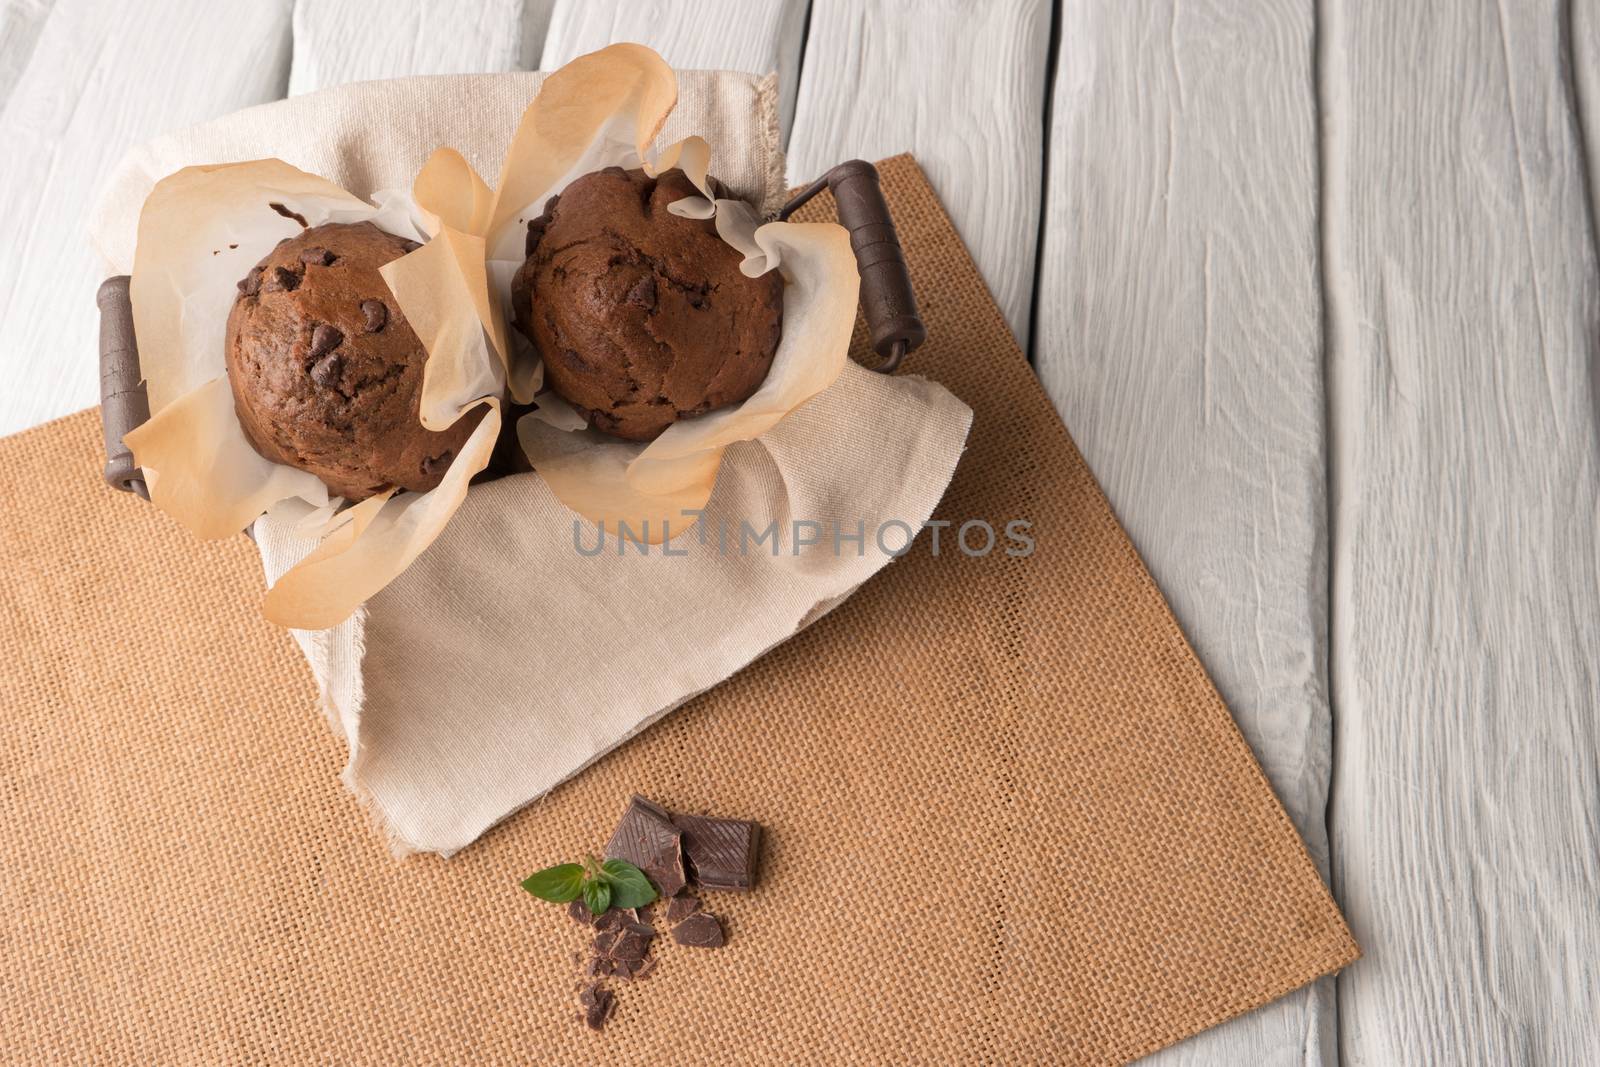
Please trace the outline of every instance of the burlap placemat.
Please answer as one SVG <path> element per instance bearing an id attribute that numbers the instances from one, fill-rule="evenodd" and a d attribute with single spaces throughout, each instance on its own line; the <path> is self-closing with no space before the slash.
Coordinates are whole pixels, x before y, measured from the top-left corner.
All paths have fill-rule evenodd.
<path id="1" fill-rule="evenodd" d="M 0 1051 L 11 1062 L 715 1063 L 1100 1062 L 1133 1058 L 1272 999 L 1355 958 L 1358 950 L 1258 767 L 1012 339 L 952 228 L 912 160 L 898 156 L 882 169 L 932 338 L 908 368 L 938 378 L 977 410 L 971 445 L 939 514 L 946 519 L 1031 520 L 1038 550 L 1029 558 L 970 558 L 927 540 L 823 620 L 496 829 L 456 858 L 391 861 L 336 778 L 344 755 L 319 721 L 312 679 L 287 636 L 258 617 L 259 562 L 244 539 L 200 545 L 146 503 L 101 487 L 96 417 L 84 413 L 0 442 L 0 618 Z M 769 830 L 760 891 L 714 898 L 732 939 L 722 951 L 665 948 L 655 975 L 621 992 L 618 1014 L 600 1035 L 575 1022 L 573 955 L 582 931 L 516 886 L 521 875 L 600 845 L 635 789 L 676 808 L 758 818 Z M 130 618 L 154 619 L 157 637 L 128 642 Z"/>

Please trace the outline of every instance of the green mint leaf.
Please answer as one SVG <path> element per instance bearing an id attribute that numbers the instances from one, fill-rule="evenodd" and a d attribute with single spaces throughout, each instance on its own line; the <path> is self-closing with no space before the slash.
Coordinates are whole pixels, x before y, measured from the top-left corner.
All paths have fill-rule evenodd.
<path id="1" fill-rule="evenodd" d="M 610 908 L 612 894 L 611 887 L 607 882 L 597 879 L 589 879 L 583 882 L 582 891 L 583 901 L 593 916 L 599 917 Z"/>
<path id="2" fill-rule="evenodd" d="M 570 863 L 550 867 L 537 872 L 523 881 L 521 885 L 527 892 L 541 899 L 556 903 L 567 903 L 578 897 L 582 886 L 584 869 L 580 864 Z"/>
<path id="3" fill-rule="evenodd" d="M 611 859 L 604 862 L 602 869 L 605 880 L 610 884 L 612 904 L 620 908 L 635 908 L 643 906 L 655 900 L 658 894 L 644 873 L 630 862 L 620 859 Z"/>

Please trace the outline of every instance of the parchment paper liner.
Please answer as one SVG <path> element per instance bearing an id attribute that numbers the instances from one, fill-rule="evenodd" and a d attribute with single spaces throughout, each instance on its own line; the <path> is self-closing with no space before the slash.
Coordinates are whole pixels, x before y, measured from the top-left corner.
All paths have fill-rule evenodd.
<path id="1" fill-rule="evenodd" d="M 525 223 L 541 213 L 544 202 L 578 177 L 608 166 L 641 167 L 653 175 L 680 166 L 702 194 L 669 205 L 673 213 L 694 218 L 715 218 L 719 236 L 746 255 L 740 269 L 750 277 L 778 269 L 785 279 L 782 339 L 764 386 L 742 404 L 674 425 L 649 445 L 623 442 L 584 428 L 584 420 L 550 392 L 537 396 L 538 410 L 518 421 L 518 438 L 530 461 L 563 503 L 599 525 L 657 544 L 690 528 L 710 496 L 726 446 L 757 437 L 836 380 L 845 364 L 860 282 L 847 232 L 835 224 L 765 223 L 741 200 L 713 200 L 706 176 L 712 149 L 705 140 L 692 136 L 651 154 L 651 145 L 677 100 L 676 77 L 659 55 L 644 46 L 620 43 L 576 59 L 550 75 L 524 114 L 506 156 L 496 188 L 488 198 L 473 172 L 454 152 L 436 154 L 417 181 L 417 200 L 430 210 L 485 236 L 488 285 L 498 299 L 485 326 L 505 359 L 513 397 L 521 403 L 533 401 L 540 378 L 537 357 L 524 337 L 508 328 L 510 280 L 524 260 Z"/>
<path id="2" fill-rule="evenodd" d="M 273 159 L 183 169 L 156 183 L 141 212 L 130 296 L 153 418 L 125 438 L 145 476 L 154 502 L 202 539 L 233 536 L 271 508 L 303 511 L 302 522 L 321 525 L 322 544 L 267 592 L 262 611 L 272 622 L 305 630 L 334 626 L 398 574 L 432 542 L 464 498 L 470 478 L 486 466 L 500 427 L 505 368 L 483 336 L 487 309 L 481 237 L 455 231 L 405 193 L 377 193 L 371 205 L 325 180 Z M 315 475 L 264 459 L 249 445 L 235 414 L 223 356 L 227 321 L 239 279 L 281 239 L 299 233 L 301 224 L 268 206 L 275 203 L 304 217 L 308 225 L 370 221 L 392 234 L 424 242 L 421 248 L 384 266 L 380 273 L 427 351 L 421 420 L 429 429 L 442 430 L 479 403 L 490 407 L 438 486 L 428 493 L 384 492 L 341 511 Z"/>

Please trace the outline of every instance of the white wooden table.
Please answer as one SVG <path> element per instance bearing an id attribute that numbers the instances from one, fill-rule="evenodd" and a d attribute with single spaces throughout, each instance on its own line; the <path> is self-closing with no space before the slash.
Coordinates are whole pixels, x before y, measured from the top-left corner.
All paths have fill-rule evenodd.
<path id="1" fill-rule="evenodd" d="M 915 151 L 975 254 L 989 285 L 1318 859 L 1325 864 L 1368 957 L 1349 971 L 1154 1057 L 1189 1064 L 1600 1063 L 1600 446 L 1600 285 L 1596 248 L 1600 138 L 1600 0 L 654 0 L 0 0 L 0 434 L 96 403 L 93 295 L 99 272 L 80 225 L 98 182 L 127 146 L 159 132 L 255 103 L 341 82 L 417 73 L 548 68 L 615 39 L 647 42 L 677 65 L 780 72 L 791 179 L 807 179 L 842 159 Z"/>

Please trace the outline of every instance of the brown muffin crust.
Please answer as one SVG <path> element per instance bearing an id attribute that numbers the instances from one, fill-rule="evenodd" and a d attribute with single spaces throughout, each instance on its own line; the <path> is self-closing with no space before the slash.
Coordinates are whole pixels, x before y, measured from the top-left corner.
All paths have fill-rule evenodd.
<path id="1" fill-rule="evenodd" d="M 364 223 L 319 225 L 281 242 L 242 281 L 227 323 L 226 364 L 238 416 L 249 442 L 266 458 L 314 473 L 336 494 L 356 502 L 391 486 L 421 492 L 435 487 L 486 411 L 480 406 L 440 433 L 423 428 L 418 415 L 426 352 L 377 270 L 417 245 Z"/>
<path id="2" fill-rule="evenodd" d="M 651 440 L 675 421 L 741 402 L 758 389 L 768 373 L 781 333 L 783 281 L 775 270 L 753 280 L 740 273 L 741 254 L 717 236 L 714 221 L 682 218 L 666 210 L 672 201 L 699 194 L 684 172 L 673 169 L 652 180 L 641 171 L 611 167 L 573 181 L 528 227 L 527 258 L 511 285 L 515 322 L 544 358 L 546 384 L 589 418 L 594 428 L 630 440 Z"/>

